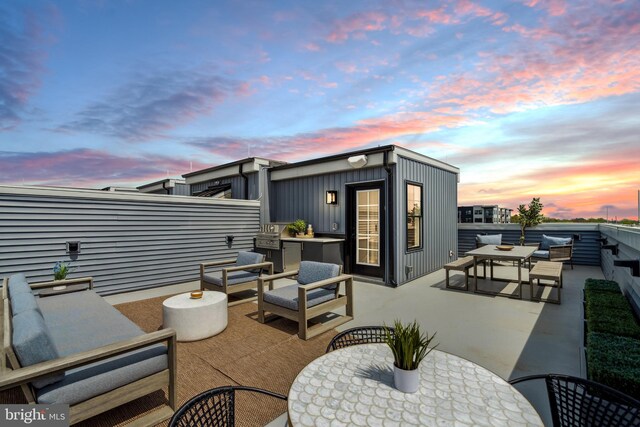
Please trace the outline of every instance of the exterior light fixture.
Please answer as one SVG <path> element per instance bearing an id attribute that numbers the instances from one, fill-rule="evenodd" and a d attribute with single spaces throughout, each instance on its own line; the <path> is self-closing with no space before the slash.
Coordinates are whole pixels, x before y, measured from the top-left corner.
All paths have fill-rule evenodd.
<path id="1" fill-rule="evenodd" d="M 334 205 L 337 204 L 337 194 L 338 192 L 334 190 L 328 190 L 330 191 L 326 191 L 326 204 Z"/>

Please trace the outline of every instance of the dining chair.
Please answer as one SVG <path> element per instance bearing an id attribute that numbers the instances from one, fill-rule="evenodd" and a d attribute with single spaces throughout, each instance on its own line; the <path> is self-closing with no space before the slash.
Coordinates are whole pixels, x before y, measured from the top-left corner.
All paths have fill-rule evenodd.
<path id="1" fill-rule="evenodd" d="M 234 426 L 236 417 L 235 404 L 235 397 L 236 391 L 245 391 L 267 395 L 283 400 L 287 400 L 286 396 L 270 391 L 253 387 L 239 386 L 225 386 L 211 389 L 200 394 L 192 398 L 177 410 L 169 422 L 169 427 L 175 427 L 210 426 L 214 427 L 221 426 Z"/>
<path id="2" fill-rule="evenodd" d="M 553 427 L 612 426 L 620 427 L 631 426 L 640 426 L 640 401 L 608 386 L 589 380 L 565 375 L 551 374 L 524 376 L 508 382 L 512 385 L 533 380 L 545 379 L 553 423 Z"/>
<path id="3" fill-rule="evenodd" d="M 394 328 L 381 326 L 364 326 L 362 327 L 355 327 L 339 333 L 333 338 L 326 349 L 326 353 L 342 348 L 354 345 L 374 343 L 384 343 L 386 338 L 386 330 L 389 330 L 393 335 L 395 332 Z"/>

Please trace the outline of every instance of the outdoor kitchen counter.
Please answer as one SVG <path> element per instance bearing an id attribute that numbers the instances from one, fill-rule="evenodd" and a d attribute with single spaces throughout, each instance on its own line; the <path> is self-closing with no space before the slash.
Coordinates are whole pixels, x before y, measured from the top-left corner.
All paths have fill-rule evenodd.
<path id="1" fill-rule="evenodd" d="M 281 238 L 282 241 L 287 241 L 307 243 L 335 243 L 344 242 L 345 239 L 331 238 L 316 237 L 312 238 L 302 238 L 284 237 L 286 238 Z"/>
<path id="2" fill-rule="evenodd" d="M 283 237 L 282 240 L 285 251 L 285 264 L 288 268 L 297 269 L 300 260 L 305 261 L 313 261 L 331 263 L 342 265 L 344 264 L 344 239 L 324 237 L 310 238 L 303 238 Z M 300 253 L 299 257 L 292 254 L 296 252 Z M 292 259 L 292 255 L 297 258 L 297 262 Z"/>

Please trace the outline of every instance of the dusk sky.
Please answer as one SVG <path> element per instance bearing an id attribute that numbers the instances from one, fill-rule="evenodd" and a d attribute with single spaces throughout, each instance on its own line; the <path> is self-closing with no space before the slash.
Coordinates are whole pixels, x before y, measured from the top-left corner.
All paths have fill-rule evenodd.
<path id="1" fill-rule="evenodd" d="M 0 2 L 0 184 L 33 184 L 100 188 L 108 185 L 133 186 L 252 156 L 292 162 L 392 143 L 460 167 L 459 204 L 496 204 L 512 208 L 540 196 L 545 215 L 560 218 L 606 216 L 636 218 L 640 171 L 640 0 L 565 1 L 558 0 L 414 2 L 410 1 L 111 1 L 107 0 L 29 1 L 7 0 Z"/>

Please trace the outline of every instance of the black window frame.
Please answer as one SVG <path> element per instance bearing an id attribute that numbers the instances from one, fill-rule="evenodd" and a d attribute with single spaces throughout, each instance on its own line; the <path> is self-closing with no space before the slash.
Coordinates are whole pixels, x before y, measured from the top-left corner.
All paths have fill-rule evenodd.
<path id="1" fill-rule="evenodd" d="M 405 213 L 405 253 L 408 253 L 422 251 L 424 247 L 424 187 L 422 183 L 413 181 L 405 180 L 405 201 L 404 205 Z M 420 244 L 417 246 L 409 247 L 409 218 L 408 205 L 409 185 L 415 186 L 420 188 L 420 216 L 413 215 L 414 218 L 420 218 L 420 227 L 419 234 Z"/>

